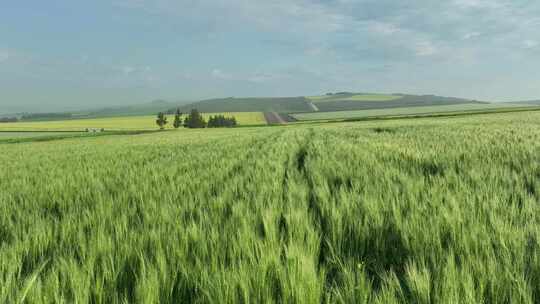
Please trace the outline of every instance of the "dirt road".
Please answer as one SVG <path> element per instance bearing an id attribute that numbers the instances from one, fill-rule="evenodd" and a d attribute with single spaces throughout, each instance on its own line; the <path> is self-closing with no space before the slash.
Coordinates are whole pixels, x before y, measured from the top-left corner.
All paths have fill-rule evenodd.
<path id="1" fill-rule="evenodd" d="M 287 122 L 276 112 L 265 112 L 264 115 L 266 120 L 268 124 L 286 124 Z"/>

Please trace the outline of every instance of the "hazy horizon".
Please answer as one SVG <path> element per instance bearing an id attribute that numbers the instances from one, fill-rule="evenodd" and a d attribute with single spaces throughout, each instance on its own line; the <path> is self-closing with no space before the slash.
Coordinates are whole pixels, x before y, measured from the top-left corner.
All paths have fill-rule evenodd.
<path id="1" fill-rule="evenodd" d="M 232 96 L 300 96 L 335 91 L 432 94 L 490 101 L 532 100 L 540 98 L 540 35 L 537 30 L 540 25 L 540 3 L 498 0 L 454 0 L 445 2 L 373 0 L 278 0 L 274 1 L 212 0 L 187 1 L 157 0 L 97 0 L 90 3 L 61 0 L 42 2 L 22 1 L 0 4 L 0 16 L 3 25 L 0 29 L 0 113 L 8 112 L 81 109 L 138 104 L 160 99 L 173 102 Z"/>

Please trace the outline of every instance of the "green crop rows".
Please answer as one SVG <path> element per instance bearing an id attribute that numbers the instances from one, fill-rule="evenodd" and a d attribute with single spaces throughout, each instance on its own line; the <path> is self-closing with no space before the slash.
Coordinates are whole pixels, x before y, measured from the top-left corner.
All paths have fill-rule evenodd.
<path id="1" fill-rule="evenodd" d="M 66 139 L 47 142 L 0 144 L 0 303 L 415 303 L 539 303 L 540 294 L 540 113 L 532 112 L 435 119 L 217 130 L 206 130 Z"/>
<path id="2" fill-rule="evenodd" d="M 434 115 L 448 113 L 458 113 L 470 111 L 484 111 L 507 110 L 526 108 L 528 107 L 526 106 L 518 104 L 504 103 L 494 103 L 488 104 L 473 103 L 469 104 L 456 104 L 450 105 L 428 106 L 402 107 L 375 109 L 358 110 L 350 111 L 316 112 L 312 113 L 292 114 L 292 116 L 299 120 L 322 120 L 343 119 L 356 118 L 379 117 L 391 116 L 414 115 L 421 115 L 432 114 Z M 535 106 L 529 106 L 529 108 L 533 108 Z"/>
<path id="3" fill-rule="evenodd" d="M 399 95 L 372 94 L 361 94 L 357 95 L 353 94 L 341 95 L 320 96 L 308 97 L 312 102 L 316 103 L 320 103 L 336 101 L 388 101 L 397 100 L 403 98 L 403 96 Z"/>

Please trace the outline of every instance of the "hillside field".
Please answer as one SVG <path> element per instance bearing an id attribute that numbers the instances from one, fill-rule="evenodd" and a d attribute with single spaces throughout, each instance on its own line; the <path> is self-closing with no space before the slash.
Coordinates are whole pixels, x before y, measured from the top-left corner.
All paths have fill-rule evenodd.
<path id="1" fill-rule="evenodd" d="M 242 98 L 235 98 L 232 97 L 228 98 L 205 100 L 179 107 L 182 111 L 187 112 L 195 108 L 201 112 L 215 113 L 213 112 L 269 112 L 288 113 L 309 112 L 311 109 L 308 104 L 306 98 L 302 97 L 264 97 Z"/>
<path id="2" fill-rule="evenodd" d="M 320 112 L 292 114 L 293 117 L 299 120 L 323 120 L 348 119 L 374 117 L 396 116 L 417 115 L 433 114 L 456 113 L 474 111 L 513 109 L 528 107 L 520 104 L 500 103 L 481 104 L 483 103 L 473 103 L 469 104 L 442 105 L 436 106 L 414 107 L 400 107 L 380 109 L 374 109 L 350 111 Z"/>
<path id="3" fill-rule="evenodd" d="M 344 96 L 342 95 L 332 95 L 316 96 L 308 97 L 309 100 L 315 103 L 320 103 L 336 101 L 386 101 L 397 100 L 403 97 L 398 95 L 376 94 L 348 94 Z"/>
<path id="4" fill-rule="evenodd" d="M 87 128 L 103 128 L 106 130 L 154 130 L 158 128 L 155 122 L 157 116 L 127 116 L 123 117 L 98 118 L 94 119 L 78 119 L 59 121 L 28 122 L 6 123 L 0 123 L 0 131 L 8 131 L 12 130 L 23 131 L 82 131 Z M 237 119 L 239 126 L 267 124 L 263 113 L 253 112 L 242 112 L 240 113 L 216 113 L 228 116 L 233 116 Z M 169 122 L 167 128 L 173 128 L 172 124 L 174 119 L 174 115 L 167 115 Z M 203 116 L 207 120 L 210 115 L 215 115 L 214 113 L 210 114 L 204 112 Z"/>
<path id="5" fill-rule="evenodd" d="M 69 112 L 47 113 L 19 113 L 10 115 L 0 112 L 0 117 L 16 117 L 25 122 L 33 122 L 92 119 L 116 119 L 119 125 L 121 120 L 129 120 L 133 117 L 139 117 L 155 115 L 159 112 L 173 113 L 178 109 L 185 113 L 195 109 L 203 113 L 259 113 L 258 119 L 246 117 L 245 125 L 260 124 L 264 113 L 276 113 L 286 116 L 292 114 L 319 112 L 352 111 L 412 107 L 441 106 L 464 104 L 486 104 L 486 103 L 467 99 L 429 95 L 388 94 L 374 93 L 347 93 L 343 92 L 330 95 L 303 97 L 234 97 L 211 99 L 188 103 L 170 102 L 159 100 L 148 103 L 120 106 L 113 106 L 89 110 L 82 110 Z M 79 125 L 74 126 L 79 129 Z"/>
<path id="6" fill-rule="evenodd" d="M 8 138 L 30 138 L 38 136 L 46 136 L 61 135 L 64 133 L 50 132 L 0 132 L 0 140 Z"/>
<path id="7" fill-rule="evenodd" d="M 136 135 L 91 137 L 0 145 L 0 303 L 441 303 L 538 303 L 540 299 L 540 112 L 525 112 L 448 118 L 282 126 L 259 128 L 189 130 Z"/>
<path id="8" fill-rule="evenodd" d="M 515 103 L 523 105 L 536 105 L 540 106 L 540 100 L 529 100 L 531 101 L 526 101 L 510 102 L 515 104 Z"/>
<path id="9" fill-rule="evenodd" d="M 47 140 L 52 139 L 72 137 L 76 137 L 85 135 L 89 135 L 84 132 L 49 132 L 45 131 L 35 132 L 14 132 L 10 131 L 6 132 L 4 131 L 0 131 L 0 144 L 4 143 L 8 143 L 28 141 Z"/>
<path id="10" fill-rule="evenodd" d="M 433 95 L 382 94 L 370 93 L 335 93 L 337 94 L 306 97 L 278 97 L 228 98 L 205 100 L 185 105 L 180 107 L 184 112 L 194 108 L 202 112 L 272 112 L 286 114 L 296 114 L 314 112 L 318 112 L 364 110 L 403 107 L 441 106 L 474 103 L 485 104 L 481 102 L 459 98 L 437 96 Z"/>

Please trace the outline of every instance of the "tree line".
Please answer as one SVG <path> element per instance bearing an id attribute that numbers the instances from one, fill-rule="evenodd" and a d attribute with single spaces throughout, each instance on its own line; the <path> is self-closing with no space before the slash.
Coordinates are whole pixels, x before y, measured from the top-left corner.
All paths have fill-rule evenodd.
<path id="1" fill-rule="evenodd" d="M 72 119 L 74 114 L 68 113 L 21 113 L 13 117 L 0 117 L 0 123 L 12 123 L 22 121 L 34 121 L 49 120 Z"/>
<path id="2" fill-rule="evenodd" d="M 35 120 L 54 119 L 70 119 L 74 116 L 70 113 L 23 113 L 22 117 L 21 115 L 21 120 Z"/>
<path id="3" fill-rule="evenodd" d="M 17 122 L 20 120 L 16 117 L 2 117 L 4 118 L 0 118 L 0 123 L 10 123 Z"/>
<path id="4" fill-rule="evenodd" d="M 221 115 L 210 116 L 207 123 L 201 113 L 196 109 L 192 109 L 190 113 L 186 115 L 186 117 L 182 120 L 183 113 L 178 109 L 177 109 L 174 117 L 173 126 L 176 130 L 181 127 L 190 128 L 214 128 L 229 127 L 233 127 L 237 126 L 237 121 L 234 116 L 228 117 Z M 165 112 L 161 112 L 157 114 L 156 124 L 161 128 L 159 129 L 164 129 L 168 122 L 167 116 Z"/>
<path id="5" fill-rule="evenodd" d="M 210 116 L 207 124 L 208 128 L 230 127 L 235 127 L 237 124 L 236 118 L 234 116 L 232 117 L 226 117 L 223 115 L 217 115 L 213 116 Z"/>

